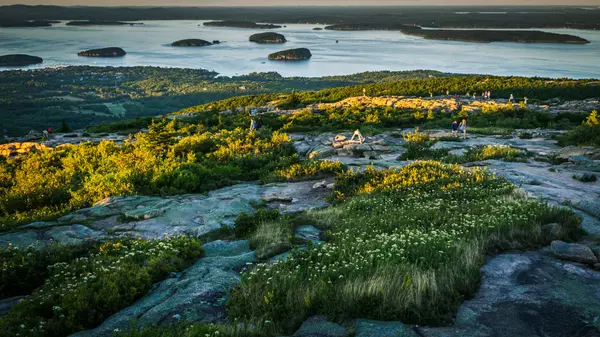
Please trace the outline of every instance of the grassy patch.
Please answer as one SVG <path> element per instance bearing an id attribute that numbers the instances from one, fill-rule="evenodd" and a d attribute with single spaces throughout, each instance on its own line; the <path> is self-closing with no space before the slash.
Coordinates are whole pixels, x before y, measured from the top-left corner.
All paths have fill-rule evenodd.
<path id="1" fill-rule="evenodd" d="M 249 242 L 251 247 L 256 250 L 257 257 L 260 259 L 265 259 L 271 257 L 288 250 L 293 246 L 291 241 L 294 231 L 293 225 L 286 216 L 273 220 L 260 222 L 250 237 Z"/>
<path id="2" fill-rule="evenodd" d="M 407 323 L 440 323 L 448 321 L 460 300 L 476 291 L 485 254 L 500 252 L 509 249 L 537 247 L 553 240 L 541 231 L 541 224 L 558 221 L 566 236 L 575 235 L 579 222 L 576 216 L 524 197 L 507 182 L 489 175 L 480 169 L 467 170 L 457 165 L 445 165 L 438 162 L 416 162 L 399 170 L 377 171 L 370 169 L 363 173 L 347 173 L 337 180 L 338 205 L 309 213 L 321 228 L 328 228 L 328 243 L 295 253 L 286 262 L 259 265 L 243 275 L 240 286 L 234 290 L 228 303 L 229 314 L 234 318 L 252 320 L 267 319 L 273 321 L 279 332 L 290 332 L 309 315 L 324 314 L 334 319 L 369 318 L 383 320 L 400 320 Z"/>
<path id="3" fill-rule="evenodd" d="M 148 291 L 154 283 L 164 279 L 170 272 L 179 271 L 204 254 L 198 239 L 183 237 L 173 237 L 162 240 L 131 240 L 106 242 L 91 254 L 68 262 L 59 262 L 48 266 L 49 276 L 43 285 L 22 302 L 13 307 L 8 316 L 0 318 L 0 330 L 11 336 L 63 336 L 94 327 L 113 314 L 129 305 Z"/>

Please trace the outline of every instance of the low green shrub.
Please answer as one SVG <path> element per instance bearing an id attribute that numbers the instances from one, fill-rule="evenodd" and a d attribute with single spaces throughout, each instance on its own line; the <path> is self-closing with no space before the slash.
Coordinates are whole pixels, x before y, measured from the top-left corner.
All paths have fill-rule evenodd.
<path id="1" fill-rule="evenodd" d="M 558 143 L 562 146 L 573 145 L 583 146 L 587 145 L 594 146 L 600 146 L 600 123 L 598 119 L 597 111 L 592 111 L 585 121 L 579 126 L 563 135 L 559 137 Z"/>
<path id="2" fill-rule="evenodd" d="M 531 133 L 527 132 L 522 132 L 520 133 L 519 133 L 518 137 L 521 139 L 532 139 L 533 137 L 533 135 Z"/>
<path id="3" fill-rule="evenodd" d="M 583 173 L 585 174 L 577 175 L 573 175 L 573 179 L 583 182 L 593 182 L 597 181 L 597 177 L 595 174 L 587 173 Z"/>
<path id="4" fill-rule="evenodd" d="M 346 165 L 338 161 L 318 160 L 306 160 L 301 162 L 290 165 L 272 173 L 262 179 L 262 183 L 285 181 L 295 181 L 313 179 L 328 175 L 336 175 L 342 173 L 347 169 Z"/>
<path id="5" fill-rule="evenodd" d="M 27 295 L 37 288 L 41 286 L 48 277 L 50 272 L 48 267 L 57 263 L 67 263 L 77 258 L 85 256 L 91 251 L 98 248 L 99 244 L 90 242 L 76 245 L 63 245 L 51 243 L 49 247 L 43 248 L 32 246 L 25 248 L 21 248 L 10 246 L 7 248 L 0 248 L 0 299 L 21 295 Z"/>
<path id="6" fill-rule="evenodd" d="M 129 305 L 149 291 L 153 284 L 164 279 L 169 273 L 181 270 L 203 255 L 200 240 L 181 236 L 149 241 L 140 239 L 108 242 L 103 244 L 93 253 L 68 262 L 59 262 L 49 266 L 49 276 L 43 285 L 23 301 L 13 307 L 7 316 L 0 318 L 0 330 L 8 336 L 65 336 L 83 330 L 95 327 L 110 316 Z"/>

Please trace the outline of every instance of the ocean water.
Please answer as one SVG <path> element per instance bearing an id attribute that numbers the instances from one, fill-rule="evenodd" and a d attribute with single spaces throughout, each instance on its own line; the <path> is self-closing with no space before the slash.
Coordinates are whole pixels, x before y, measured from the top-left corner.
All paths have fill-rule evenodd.
<path id="1" fill-rule="evenodd" d="M 285 28 L 273 30 L 285 35 L 289 42 L 283 45 L 260 45 L 247 41 L 250 35 L 264 30 L 206 27 L 202 26 L 202 21 L 144 21 L 142 26 L 115 26 L 69 27 L 64 22 L 51 27 L 31 28 L 0 28 L 0 55 L 18 53 L 40 56 L 46 60 L 43 64 L 24 68 L 56 67 L 70 65 L 123 66 L 149 65 L 154 66 L 188 68 L 204 68 L 228 76 L 259 72 L 275 71 L 284 76 L 296 76 L 311 77 L 350 74 L 366 71 L 432 69 L 446 72 L 551 77 L 600 78 L 600 31 L 562 30 L 543 30 L 551 32 L 578 35 L 592 42 L 586 45 L 550 44 L 493 43 L 489 44 L 427 40 L 393 31 L 363 31 L 355 32 L 333 31 L 313 31 L 318 25 L 288 24 Z M 268 53 L 299 47 L 309 48 L 314 56 L 309 61 L 289 62 L 268 61 Z M 124 58 L 108 59 L 77 57 L 77 51 L 112 46 L 122 47 L 128 54 Z M 171 42 L 188 38 L 198 38 L 210 41 L 219 39 L 223 44 L 199 48 L 171 47 Z"/>

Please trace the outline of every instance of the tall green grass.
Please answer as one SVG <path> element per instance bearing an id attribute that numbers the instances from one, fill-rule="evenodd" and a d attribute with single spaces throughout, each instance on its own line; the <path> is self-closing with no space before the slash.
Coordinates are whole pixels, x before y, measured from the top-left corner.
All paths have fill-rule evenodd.
<path id="1" fill-rule="evenodd" d="M 280 333 L 292 332 L 308 315 L 323 314 L 338 320 L 361 318 L 384 320 L 400 320 L 407 323 L 434 324 L 448 322 L 459 303 L 476 290 L 480 277 L 479 270 L 486 254 L 541 246 L 556 238 L 542 232 L 541 225 L 555 221 L 561 224 L 561 238 L 575 235 L 580 221 L 576 216 L 524 197 L 510 184 L 479 169 L 468 170 L 456 165 L 447 165 L 437 162 L 416 162 L 398 171 L 392 170 L 381 172 L 369 169 L 364 173 L 348 173 L 338 179 L 337 192 L 338 205 L 308 214 L 320 227 L 327 231 L 329 239 L 326 244 L 293 254 L 287 261 L 274 264 L 262 264 L 244 274 L 240 285 L 234 290 L 228 303 L 230 316 L 242 320 L 272 320 Z"/>

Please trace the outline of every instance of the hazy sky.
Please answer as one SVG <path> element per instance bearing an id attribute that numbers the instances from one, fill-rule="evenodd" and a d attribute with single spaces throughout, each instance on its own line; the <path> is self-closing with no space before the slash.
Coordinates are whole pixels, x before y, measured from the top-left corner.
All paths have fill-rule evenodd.
<path id="1" fill-rule="evenodd" d="M 445 1 L 437 0 L 279 0 L 275 1 L 269 0 L 173 0 L 169 1 L 161 0 L 0 0 L 0 5 L 17 4 L 37 5 L 41 4 L 62 5 L 114 6 L 226 6 L 276 6 L 289 5 L 293 6 L 310 5 L 406 5 L 414 6 L 423 5 L 475 5 L 479 6 L 484 5 L 572 5 L 600 6 L 600 0 L 574 0 L 570 1 L 560 0 L 449 0 Z"/>

